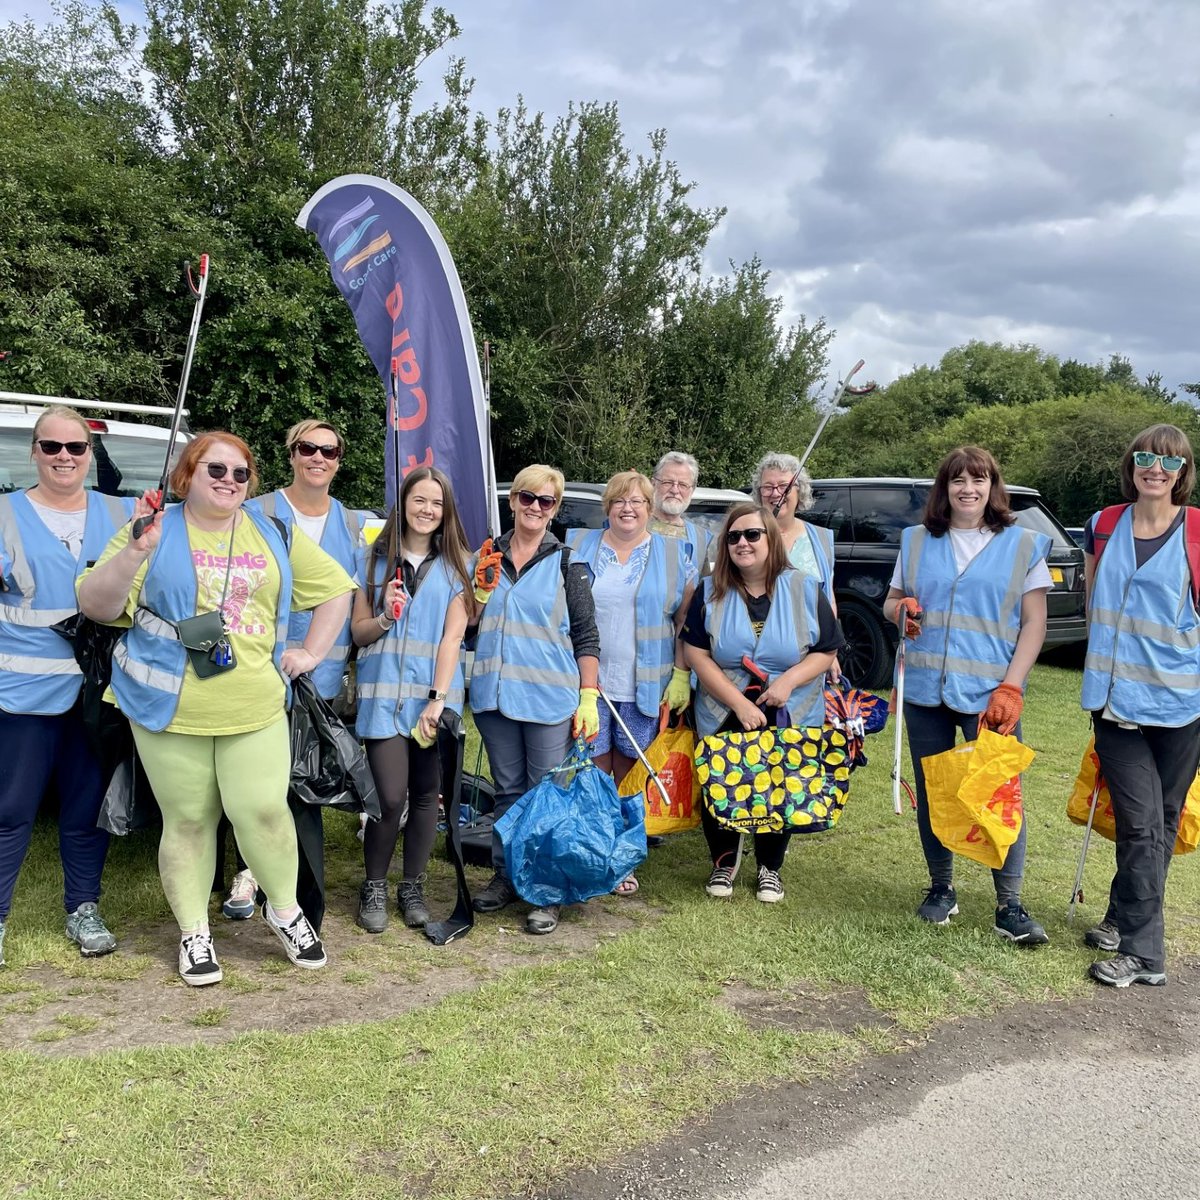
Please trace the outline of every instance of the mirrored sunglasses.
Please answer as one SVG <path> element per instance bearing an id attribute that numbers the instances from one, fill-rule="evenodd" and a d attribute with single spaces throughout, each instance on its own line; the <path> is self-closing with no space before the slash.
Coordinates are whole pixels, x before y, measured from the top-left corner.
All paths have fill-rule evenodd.
<path id="1" fill-rule="evenodd" d="M 1135 451 L 1132 456 L 1134 465 L 1140 469 L 1148 469 L 1153 467 L 1156 463 L 1160 463 L 1164 471 L 1171 473 L 1181 470 L 1187 461 L 1185 457 L 1177 455 L 1159 454 L 1148 451 Z"/>

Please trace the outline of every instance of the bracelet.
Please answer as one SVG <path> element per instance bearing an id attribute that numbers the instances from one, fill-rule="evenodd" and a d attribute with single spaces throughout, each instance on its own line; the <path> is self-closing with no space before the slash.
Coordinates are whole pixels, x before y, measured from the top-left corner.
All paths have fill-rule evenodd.
<path id="1" fill-rule="evenodd" d="M 380 612 L 377 616 L 376 620 L 381 630 L 385 632 L 389 631 L 394 625 L 396 621 L 387 618 L 385 612 Z"/>

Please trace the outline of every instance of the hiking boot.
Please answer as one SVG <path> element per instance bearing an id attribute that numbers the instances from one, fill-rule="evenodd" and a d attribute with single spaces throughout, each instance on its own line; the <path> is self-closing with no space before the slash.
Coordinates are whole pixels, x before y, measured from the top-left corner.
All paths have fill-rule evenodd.
<path id="1" fill-rule="evenodd" d="M 405 879 L 398 885 L 397 900 L 405 925 L 410 928 L 422 928 L 431 921 L 431 914 L 427 907 L 423 892 L 423 885 L 426 878 L 425 873 L 414 879 Z"/>
<path id="2" fill-rule="evenodd" d="M 268 903 L 263 904 L 262 914 L 269 927 L 276 935 L 283 945 L 288 958 L 293 964 L 304 968 L 315 969 L 326 965 L 327 960 L 321 941 L 302 912 L 286 925 L 279 924 Z"/>
<path id="3" fill-rule="evenodd" d="M 496 872 L 485 888 L 474 897 L 472 904 L 474 911 L 481 913 L 490 913 L 499 911 L 518 899 L 518 895 L 511 881 L 503 874 Z"/>
<path id="4" fill-rule="evenodd" d="M 258 885 L 252 873 L 247 869 L 243 869 L 234 876 L 229 893 L 222 905 L 223 916 L 231 920 L 245 920 L 252 917 L 255 910 Z"/>
<path id="5" fill-rule="evenodd" d="M 365 880 L 360 888 L 358 912 L 356 918 L 356 923 L 369 933 L 382 933 L 388 925 L 387 901 L 388 897 L 386 880 Z"/>
<path id="6" fill-rule="evenodd" d="M 1139 983 L 1155 986 L 1166 985 L 1166 976 L 1164 972 L 1151 970 L 1143 959 L 1132 955 L 1119 955 L 1113 959 L 1099 961 L 1090 965 L 1089 973 L 1093 979 L 1102 984 L 1123 989 L 1133 983 Z"/>
<path id="7" fill-rule="evenodd" d="M 190 986 L 206 986 L 220 982 L 224 976 L 216 957 L 211 933 L 198 931 L 182 935 L 179 948 L 179 973 L 184 982 Z"/>
<path id="8" fill-rule="evenodd" d="M 104 955 L 112 952 L 118 943 L 99 916 L 97 906 L 93 901 L 81 904 L 74 912 L 68 914 L 66 922 L 66 936 L 78 945 L 82 956 L 89 957 Z"/>
<path id="9" fill-rule="evenodd" d="M 1033 920 L 1025 908 L 1018 902 L 1013 901 L 1002 907 L 996 909 L 994 931 L 1003 938 L 1022 945 L 1041 945 L 1048 944 L 1050 940 L 1043 927 Z"/>
<path id="10" fill-rule="evenodd" d="M 1120 933 L 1116 924 L 1107 920 L 1103 920 L 1096 926 L 1086 932 L 1083 939 L 1086 945 L 1105 952 L 1116 952 L 1120 945 Z"/>
<path id="11" fill-rule="evenodd" d="M 739 870 L 742 856 L 743 842 L 739 837 L 737 852 L 725 852 L 716 861 L 705 888 L 707 895 L 719 898 L 727 898 L 733 895 L 733 884 Z"/>
<path id="12" fill-rule="evenodd" d="M 557 928 L 559 922 L 560 906 L 555 905 L 540 907 L 535 907 L 526 915 L 526 932 L 535 935 L 549 934 Z"/>
<path id="13" fill-rule="evenodd" d="M 934 883 L 927 891 L 925 899 L 916 913 L 920 919 L 939 926 L 948 925 L 951 917 L 959 913 L 954 888 L 950 885 Z"/>
<path id="14" fill-rule="evenodd" d="M 756 899 L 761 902 L 768 903 L 774 903 L 782 900 L 785 894 L 779 872 L 760 866 L 757 875 L 757 882 Z"/>

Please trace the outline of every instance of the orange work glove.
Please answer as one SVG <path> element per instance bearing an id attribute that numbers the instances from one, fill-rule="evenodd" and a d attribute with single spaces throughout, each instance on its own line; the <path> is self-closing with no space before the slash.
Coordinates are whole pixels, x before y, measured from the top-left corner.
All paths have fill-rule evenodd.
<path id="1" fill-rule="evenodd" d="M 920 621 L 923 616 L 923 611 L 915 597 L 901 597 L 897 603 L 896 619 L 899 626 L 901 613 L 905 613 L 904 624 L 904 636 L 908 638 L 917 638 L 921 631 Z"/>
<path id="2" fill-rule="evenodd" d="M 502 554 L 493 549 L 493 539 L 488 537 L 480 549 L 474 577 L 474 597 L 479 604 L 485 604 L 497 586 L 500 578 Z"/>
<path id="3" fill-rule="evenodd" d="M 1011 734 L 1019 721 L 1023 708 L 1023 692 L 1018 686 L 1002 683 L 992 693 L 986 710 L 980 723 L 1002 735 Z"/>

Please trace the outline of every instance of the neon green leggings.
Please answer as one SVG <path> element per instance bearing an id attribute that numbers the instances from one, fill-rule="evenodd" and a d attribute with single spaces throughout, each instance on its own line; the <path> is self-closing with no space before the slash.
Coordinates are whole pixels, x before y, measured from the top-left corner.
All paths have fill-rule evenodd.
<path id="1" fill-rule="evenodd" d="M 163 829 L 159 851 L 159 867 L 164 892 L 182 932 L 190 932 L 207 925 L 209 901 L 216 867 L 216 834 L 222 808 L 230 820 L 244 860 L 276 911 L 290 909 L 296 902 L 298 855 L 294 823 L 286 801 L 290 762 L 289 731 L 285 716 L 263 729 L 243 734 L 208 736 L 148 731 L 131 722 L 136 747 L 162 811 Z"/>

